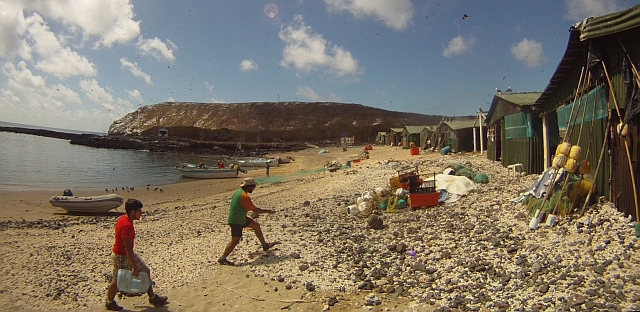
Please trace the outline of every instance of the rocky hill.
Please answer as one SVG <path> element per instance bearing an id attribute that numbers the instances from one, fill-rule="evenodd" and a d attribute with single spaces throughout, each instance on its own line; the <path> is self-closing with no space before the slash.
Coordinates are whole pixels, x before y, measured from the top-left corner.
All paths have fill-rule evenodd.
<path id="1" fill-rule="evenodd" d="M 145 106 L 113 122 L 109 129 L 109 135 L 146 135 L 153 136 L 162 126 L 169 131 L 169 137 L 178 137 L 209 141 L 262 142 L 316 142 L 326 140 L 336 140 L 344 136 L 356 136 L 356 142 L 366 142 L 374 139 L 378 131 L 386 131 L 391 127 L 403 127 L 407 125 L 437 125 L 444 116 L 437 116 L 391 111 L 369 107 L 363 105 L 326 102 L 261 102 L 222 104 L 214 103 L 171 102 Z"/>

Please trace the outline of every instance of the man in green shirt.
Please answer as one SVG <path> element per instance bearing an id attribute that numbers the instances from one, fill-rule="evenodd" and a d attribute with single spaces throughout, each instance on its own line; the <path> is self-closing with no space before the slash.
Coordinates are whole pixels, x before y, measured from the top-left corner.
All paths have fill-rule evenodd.
<path id="1" fill-rule="evenodd" d="M 263 250 L 267 251 L 279 242 L 275 242 L 267 243 L 264 238 L 260 225 L 253 219 L 247 216 L 247 211 L 253 211 L 259 214 L 266 213 L 273 214 L 275 210 L 267 210 L 256 207 L 252 202 L 248 194 L 252 193 L 257 184 L 253 178 L 245 178 L 240 189 L 236 190 L 232 196 L 228 218 L 228 223 L 231 228 L 231 240 L 226 247 L 218 262 L 223 265 L 235 265 L 226 258 L 235 248 L 242 238 L 242 231 L 246 226 L 254 230 L 257 237 L 262 245 Z"/>

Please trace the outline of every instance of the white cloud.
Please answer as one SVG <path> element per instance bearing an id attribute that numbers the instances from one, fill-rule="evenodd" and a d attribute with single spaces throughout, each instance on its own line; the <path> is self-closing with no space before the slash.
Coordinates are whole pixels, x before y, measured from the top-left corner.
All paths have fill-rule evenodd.
<path id="1" fill-rule="evenodd" d="M 303 96 L 312 101 L 325 101 L 326 99 L 315 91 L 310 87 L 307 86 L 303 87 L 298 86 L 296 94 Z M 328 97 L 328 101 L 335 102 L 339 102 L 342 100 L 333 92 L 331 92 Z"/>
<path id="2" fill-rule="evenodd" d="M 159 61 L 165 60 L 172 62 L 176 59 L 172 51 L 177 50 L 177 46 L 170 40 L 166 40 L 167 43 L 162 42 L 159 38 L 155 37 L 154 39 L 145 39 L 140 37 L 137 43 L 137 47 L 142 55 L 150 55 L 154 57 Z"/>
<path id="3" fill-rule="evenodd" d="M 0 90 L 0 107 L 5 121 L 70 129 L 85 130 L 102 132 L 106 130 L 111 122 L 122 115 L 96 110 L 68 109 L 68 104 L 82 104 L 79 94 L 65 86 L 58 84 L 50 85 L 46 83 L 44 77 L 35 75 L 28 69 L 24 61 L 19 61 L 16 67 L 8 61 L 2 66 L 2 73 L 7 79 L 7 83 L 4 88 Z"/>
<path id="4" fill-rule="evenodd" d="M 214 88 L 215 90 L 215 85 L 210 83 L 211 82 L 206 81 L 202 82 L 204 83 L 205 89 L 210 90 L 208 91 L 212 92 Z"/>
<path id="5" fill-rule="evenodd" d="M 26 60 L 31 59 L 31 49 L 24 38 L 20 38 L 25 34 L 27 28 L 22 9 L 17 2 L 9 1 L 2 1 L 2 8 L 0 14 L 0 56 L 8 58 L 12 58 L 17 55 Z"/>
<path id="6" fill-rule="evenodd" d="M 530 68 L 535 67 L 540 65 L 544 59 L 544 56 L 542 48 L 542 44 L 533 40 L 529 40 L 525 38 L 520 42 L 511 46 L 511 52 L 515 60 L 523 62 L 526 66 Z"/>
<path id="7" fill-rule="evenodd" d="M 43 109 L 64 108 L 66 104 L 81 104 L 80 96 L 77 93 L 62 84 L 48 85 L 43 76 L 35 76 L 27 67 L 25 61 L 20 61 L 17 67 L 10 63 L 5 63 L 2 69 L 4 75 L 7 79 L 7 89 L 3 89 L 3 94 L 10 96 L 11 103 L 17 104 L 15 100 L 17 96 L 20 100 L 20 104 L 33 109 Z"/>
<path id="8" fill-rule="evenodd" d="M 82 91 L 85 92 L 85 96 L 90 100 L 95 103 L 104 107 L 105 109 L 110 110 L 116 108 L 115 101 L 112 95 L 103 88 L 99 86 L 98 82 L 92 78 L 80 81 L 79 85 Z"/>
<path id="9" fill-rule="evenodd" d="M 443 50 L 442 55 L 446 57 L 452 57 L 450 56 L 460 55 L 471 51 L 471 47 L 476 41 L 472 38 L 466 41 L 462 36 L 457 36 L 449 41 L 447 47 Z"/>
<path id="10" fill-rule="evenodd" d="M 245 72 L 258 69 L 258 65 L 251 59 L 245 59 L 240 63 L 240 67 L 243 72 Z"/>
<path id="11" fill-rule="evenodd" d="M 222 100 L 220 100 L 215 98 L 211 98 L 210 101 L 212 103 L 226 103 Z"/>
<path id="12" fill-rule="evenodd" d="M 359 18 L 369 17 L 377 21 L 381 20 L 389 27 L 398 30 L 402 30 L 408 27 L 413 15 L 413 10 L 411 0 L 397 0 L 393 1 L 385 0 L 324 0 L 328 7 L 328 10 L 338 11 L 347 11 Z"/>
<path id="13" fill-rule="evenodd" d="M 140 32 L 139 21 L 134 21 L 133 4 L 128 0 L 93 0 L 89 1 L 81 0 L 67 0 L 61 1 L 39 0 L 33 1 L 20 1 L 24 6 L 25 11 L 37 11 L 43 16 L 60 22 L 69 27 L 77 27 L 81 29 L 84 37 L 98 36 L 100 38 L 95 44 L 95 48 L 102 46 L 110 47 L 115 43 L 125 43 L 137 37 Z"/>
<path id="14" fill-rule="evenodd" d="M 172 97 L 168 97 L 166 100 L 166 102 L 176 102 L 176 100 Z"/>
<path id="15" fill-rule="evenodd" d="M 297 94 L 305 97 L 312 101 L 318 101 L 322 100 L 322 97 L 311 88 L 307 86 L 305 87 L 298 87 L 298 89 Z"/>
<path id="16" fill-rule="evenodd" d="M 622 10 L 623 7 L 617 1 L 587 0 L 565 0 L 565 4 L 567 9 L 567 14 L 565 19 L 577 22 L 585 18 L 604 15 Z"/>
<path id="17" fill-rule="evenodd" d="M 130 71 L 132 75 L 142 78 L 146 83 L 148 85 L 152 85 L 153 83 L 151 79 L 151 76 L 143 72 L 139 67 L 136 62 L 133 63 L 129 61 L 125 58 L 121 58 L 120 61 L 122 65 L 122 68 L 125 68 Z"/>
<path id="18" fill-rule="evenodd" d="M 86 57 L 80 55 L 67 47 L 63 47 L 59 40 L 46 24 L 40 15 L 35 13 L 26 19 L 27 31 L 32 42 L 36 53 L 42 58 L 34 64 L 36 68 L 61 78 L 80 75 L 85 76 L 94 76 L 98 73 Z"/>
<path id="19" fill-rule="evenodd" d="M 296 15 L 292 23 L 285 28 L 281 29 L 279 36 L 286 44 L 283 54 L 282 66 L 293 66 L 304 73 L 307 73 L 325 68 L 329 72 L 339 77 L 347 75 L 356 75 L 359 73 L 358 60 L 353 58 L 350 52 L 338 46 L 327 47 L 328 43 L 321 35 L 312 33 L 310 26 L 305 26 L 302 15 Z"/>
<path id="20" fill-rule="evenodd" d="M 127 91 L 129 98 L 133 100 L 138 102 L 142 102 L 143 101 L 142 97 L 140 93 L 137 89 L 136 89 L 129 91 L 128 89 Z"/>

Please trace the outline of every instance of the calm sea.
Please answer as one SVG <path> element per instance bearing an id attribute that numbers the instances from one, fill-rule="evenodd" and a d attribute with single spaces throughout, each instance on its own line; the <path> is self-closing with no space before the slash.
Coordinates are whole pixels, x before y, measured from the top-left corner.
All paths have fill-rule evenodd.
<path id="1" fill-rule="evenodd" d="M 95 148 L 71 144 L 66 140 L 0 131 L 0 190 L 33 190 L 98 189 L 131 186 L 142 188 L 148 184 L 159 185 L 174 183 L 180 179 L 180 173 L 173 167 L 180 162 L 194 162 L 207 161 L 200 159 L 190 159 L 180 155 L 128 150 L 119 150 Z"/>

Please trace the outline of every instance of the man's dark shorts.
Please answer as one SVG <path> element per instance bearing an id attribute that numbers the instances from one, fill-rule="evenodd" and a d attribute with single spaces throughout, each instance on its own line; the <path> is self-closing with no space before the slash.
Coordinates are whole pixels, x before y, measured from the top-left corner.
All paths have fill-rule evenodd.
<path id="1" fill-rule="evenodd" d="M 242 237 L 243 235 L 243 229 L 248 226 L 252 221 L 253 223 L 253 219 L 246 217 L 246 220 L 244 224 L 235 224 L 229 223 L 230 228 L 231 226 L 231 231 L 232 237 Z"/>

